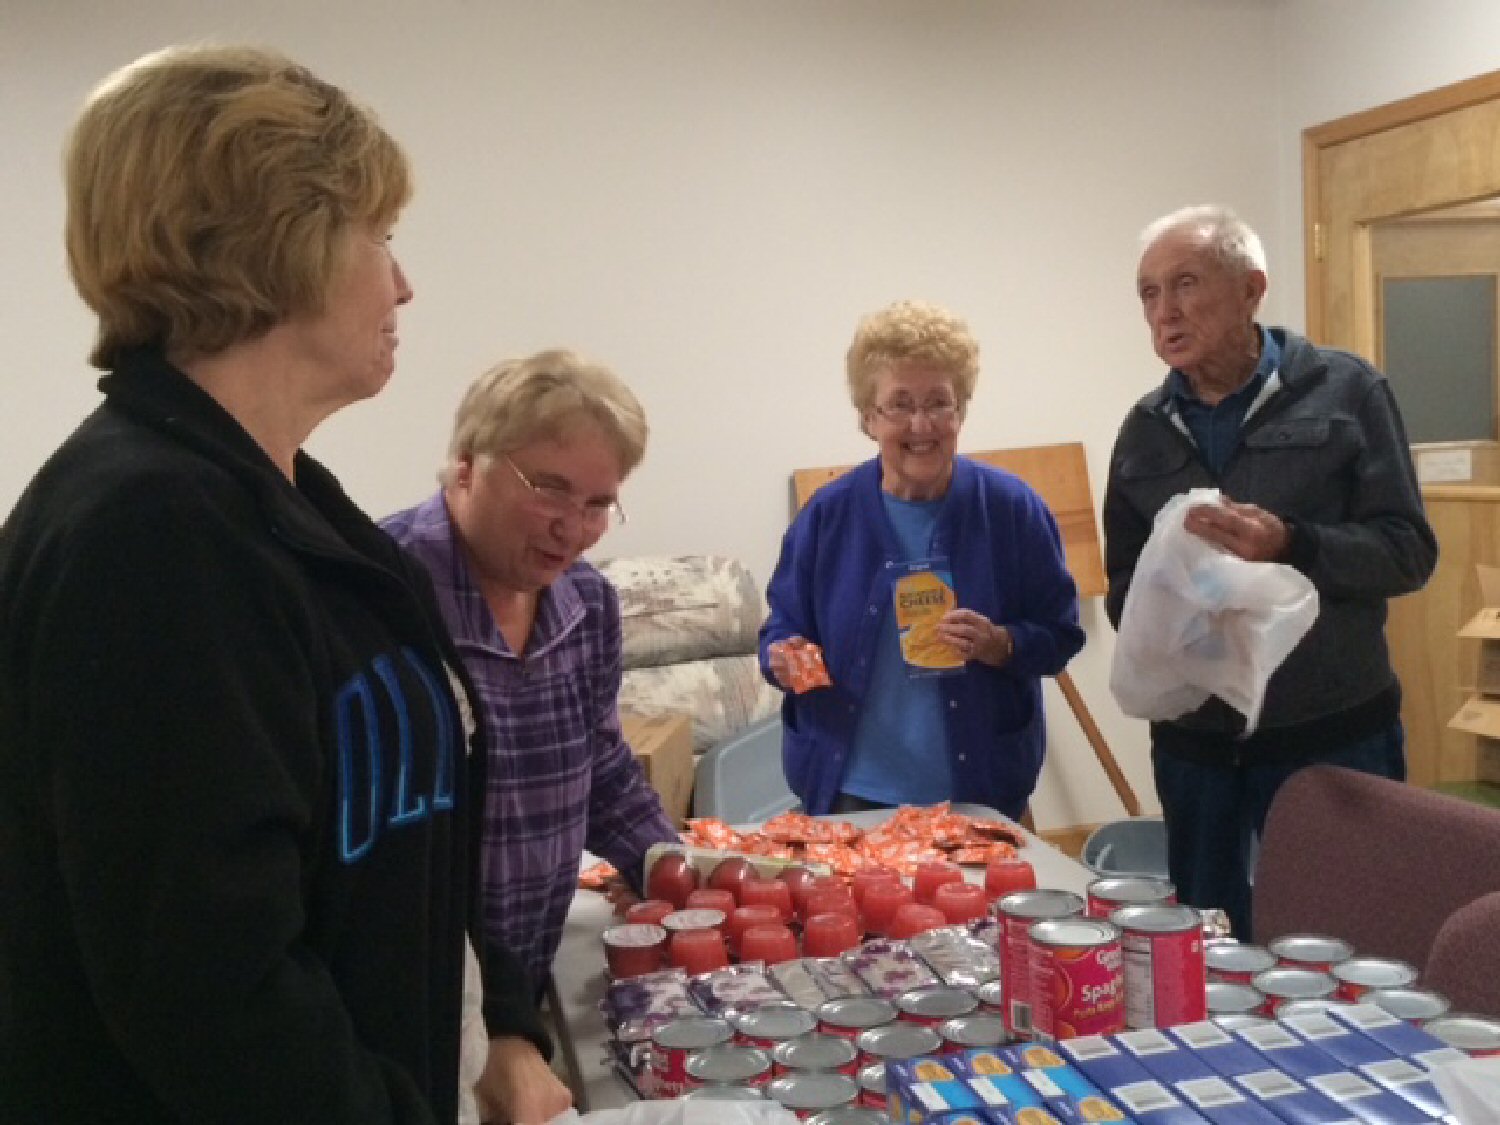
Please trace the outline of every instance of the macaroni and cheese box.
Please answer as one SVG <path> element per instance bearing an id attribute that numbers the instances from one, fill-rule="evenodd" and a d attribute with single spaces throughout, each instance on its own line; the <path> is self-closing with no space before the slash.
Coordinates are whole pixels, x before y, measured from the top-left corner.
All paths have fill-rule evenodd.
<path id="1" fill-rule="evenodd" d="M 1281 1119 L 1233 1085 L 1204 1058 L 1179 1040 L 1158 1029 L 1141 1029 L 1115 1035 L 1113 1040 L 1140 1062 L 1142 1066 L 1206 1119 L 1216 1125 L 1282 1125 Z"/>
<path id="2" fill-rule="evenodd" d="M 1435 1119 L 1430 1114 L 1367 1078 L 1348 1069 L 1331 1055 L 1296 1034 L 1286 1024 L 1275 1023 L 1262 1026 L 1236 1029 L 1235 1033 L 1253 1046 L 1267 1059 L 1268 1065 L 1302 1081 L 1338 1104 L 1346 1114 L 1370 1125 L 1421 1125 Z"/>
<path id="3" fill-rule="evenodd" d="M 1218 1074 L 1230 1078 L 1266 1070 L 1265 1058 L 1251 1046 L 1211 1019 L 1172 1027 L 1167 1033 L 1173 1039 L 1191 1049 L 1196 1056 Z"/>
<path id="4" fill-rule="evenodd" d="M 1261 1070 L 1237 1074 L 1233 1080 L 1236 1085 L 1255 1098 L 1288 1125 L 1361 1125 L 1361 1119 L 1324 1095 L 1280 1071 L 1262 1066 Z"/>
<path id="5" fill-rule="evenodd" d="M 1217 1075 L 1208 1075 L 1174 1082 L 1171 1086 L 1182 1099 L 1213 1125 L 1284 1125 L 1282 1119 L 1273 1111 L 1232 1084 L 1229 1080 Z"/>
<path id="6" fill-rule="evenodd" d="M 1154 1078 L 1107 1089 L 1109 1096 L 1124 1108 L 1130 1119 L 1144 1125 L 1200 1125 L 1208 1120 L 1195 1109 L 1186 1104 L 1163 1083 Z"/>
<path id="7" fill-rule="evenodd" d="M 1329 1010 L 1331 1018 L 1376 1042 L 1398 1057 L 1407 1057 L 1442 1048 L 1446 1045 L 1434 1036 L 1415 1025 L 1392 1015 L 1375 1004 L 1362 1003 Z"/>
<path id="8" fill-rule="evenodd" d="M 937 624 L 948 612 L 957 607 L 957 599 L 947 559 L 935 558 L 901 564 L 893 586 L 895 620 L 903 658 L 911 676 L 954 674 L 963 670 L 965 659 L 956 648 L 938 637 Z"/>

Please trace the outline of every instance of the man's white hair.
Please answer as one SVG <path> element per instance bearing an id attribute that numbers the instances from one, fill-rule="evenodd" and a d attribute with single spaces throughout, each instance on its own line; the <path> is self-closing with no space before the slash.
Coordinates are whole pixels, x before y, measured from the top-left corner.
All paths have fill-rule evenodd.
<path id="1" fill-rule="evenodd" d="M 1228 268 L 1238 273 L 1253 271 L 1266 272 L 1266 256 L 1260 237 L 1230 208 L 1216 203 L 1184 207 L 1155 220 L 1142 231 L 1140 237 L 1142 249 L 1147 249 L 1166 234 L 1186 230 L 1193 230 L 1204 239 L 1208 249 Z"/>

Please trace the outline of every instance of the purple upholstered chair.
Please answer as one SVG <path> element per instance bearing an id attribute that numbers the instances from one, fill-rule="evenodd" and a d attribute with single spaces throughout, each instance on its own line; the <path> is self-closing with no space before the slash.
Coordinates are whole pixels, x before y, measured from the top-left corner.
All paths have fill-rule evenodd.
<path id="1" fill-rule="evenodd" d="M 1331 766 L 1313 766 L 1298 772 L 1281 787 L 1269 813 L 1256 871 L 1253 896 L 1253 935 L 1261 944 L 1286 933 L 1311 932 L 1337 936 L 1351 943 L 1359 954 L 1394 957 L 1414 964 L 1425 973 L 1437 945 L 1442 945 L 1442 978 L 1447 988 L 1461 991 L 1455 1003 L 1489 1003 L 1500 988 L 1500 903 L 1474 901 L 1500 889 L 1500 811 L 1374 776 Z M 1437 941 L 1450 920 L 1466 923 Z M 1475 903 L 1474 924 L 1459 916 Z M 1472 980 L 1474 989 L 1460 988 L 1459 980 Z"/>
<path id="2" fill-rule="evenodd" d="M 1429 955 L 1422 981 L 1424 985 L 1448 997 L 1457 1011 L 1473 1012 L 1500 1018 L 1500 892 L 1493 892 L 1476 899 L 1453 913 L 1438 931 Z"/>

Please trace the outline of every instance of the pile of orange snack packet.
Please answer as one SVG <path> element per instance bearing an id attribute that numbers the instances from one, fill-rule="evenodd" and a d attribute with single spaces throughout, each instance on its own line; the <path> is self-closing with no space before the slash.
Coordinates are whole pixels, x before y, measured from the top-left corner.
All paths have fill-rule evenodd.
<path id="1" fill-rule="evenodd" d="M 792 689 L 797 695 L 819 687 L 832 686 L 820 645 L 801 638 L 795 638 L 787 641 L 777 642 L 771 648 L 786 654 Z"/>
<path id="2" fill-rule="evenodd" d="M 926 807 L 902 806 L 886 822 L 866 830 L 843 821 L 815 818 L 799 812 L 783 812 L 765 823 L 759 831 L 741 831 L 716 818 L 689 819 L 682 839 L 689 845 L 742 854 L 825 863 L 836 873 L 847 877 L 864 867 L 885 866 L 911 876 L 919 863 L 945 860 L 963 865 L 979 865 L 1016 857 L 1023 838 L 1011 824 L 958 814 L 946 803 Z M 614 869 L 599 863 L 580 876 L 581 887 L 599 889 Z"/>

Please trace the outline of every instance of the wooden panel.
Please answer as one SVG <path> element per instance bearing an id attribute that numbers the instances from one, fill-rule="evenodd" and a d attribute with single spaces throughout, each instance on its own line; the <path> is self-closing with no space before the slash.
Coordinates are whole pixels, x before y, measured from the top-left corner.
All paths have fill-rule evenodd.
<path id="1" fill-rule="evenodd" d="M 1407 729 L 1409 780 L 1427 788 L 1442 783 L 1473 780 L 1477 775 L 1477 747 L 1474 735 L 1449 729 L 1447 725 L 1475 685 L 1480 642 L 1456 636 L 1483 604 L 1475 565 L 1500 563 L 1500 487 L 1430 486 L 1423 491 L 1427 512 L 1442 549 L 1434 576 L 1422 591 L 1391 601 L 1387 635 L 1393 663 L 1403 687 L 1403 720 Z"/>
<path id="2" fill-rule="evenodd" d="M 963 455 L 1014 473 L 1036 490 L 1048 505 L 1059 525 L 1067 564 L 1082 597 L 1104 596 L 1106 584 L 1098 531 L 1083 445 L 1077 442 L 1054 445 L 968 452 Z M 796 470 L 792 476 L 795 505 L 799 510 L 819 487 L 845 474 L 851 465 Z"/>

